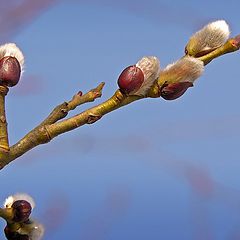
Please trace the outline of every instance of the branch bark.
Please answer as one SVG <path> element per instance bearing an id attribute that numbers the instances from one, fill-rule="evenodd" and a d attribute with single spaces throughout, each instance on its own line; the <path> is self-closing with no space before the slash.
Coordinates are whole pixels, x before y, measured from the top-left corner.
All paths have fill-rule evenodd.
<path id="1" fill-rule="evenodd" d="M 5 96 L 6 96 L 8 92 L 8 88 L 4 86 L 0 86 L 0 152 L 8 152 L 9 150 L 8 132 L 7 129 L 7 123 L 5 111 Z"/>

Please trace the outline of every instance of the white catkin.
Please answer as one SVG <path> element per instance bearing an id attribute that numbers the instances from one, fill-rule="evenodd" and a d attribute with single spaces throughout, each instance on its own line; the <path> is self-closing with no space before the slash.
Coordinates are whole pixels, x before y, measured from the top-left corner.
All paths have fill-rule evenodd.
<path id="1" fill-rule="evenodd" d="M 24 65 L 24 56 L 21 50 L 17 47 L 15 43 L 7 43 L 5 44 L 0 46 L 0 59 L 2 59 L 4 57 L 8 56 L 15 57 L 18 61 L 21 67 L 22 72 L 23 71 Z"/>
<path id="2" fill-rule="evenodd" d="M 223 20 L 220 20 L 210 23 L 197 32 L 190 38 L 189 43 L 186 48 L 190 47 L 194 53 L 197 53 L 206 50 L 216 48 L 221 46 L 226 42 L 229 37 L 230 33 L 230 30 L 228 24 Z"/>
<path id="3" fill-rule="evenodd" d="M 32 197 L 27 194 L 23 193 L 17 193 L 17 194 L 9 196 L 5 201 L 4 203 L 4 207 L 7 208 L 11 208 L 12 205 L 15 201 L 20 200 L 24 200 L 28 202 L 29 202 L 33 210 L 34 206 L 35 208 L 35 203 Z"/>
<path id="4" fill-rule="evenodd" d="M 160 62 L 157 57 L 153 56 L 147 56 L 149 57 L 144 57 L 137 62 L 136 66 L 140 68 L 142 71 L 144 75 L 144 81 L 140 88 L 135 93 L 134 91 L 134 95 L 142 96 L 146 95 L 146 94 L 153 84 L 156 79 L 158 78 L 160 71 Z"/>
<path id="5" fill-rule="evenodd" d="M 33 227 L 32 225 L 32 230 L 30 232 L 29 236 L 31 240 L 38 240 L 42 239 L 42 238 L 44 234 L 45 230 L 43 225 L 35 221 L 32 223 Z"/>
<path id="6" fill-rule="evenodd" d="M 28 235 L 30 239 L 31 240 L 41 240 L 43 237 L 45 230 L 43 225 L 36 221 L 32 219 L 30 219 L 28 223 L 24 224 L 20 225 L 22 226 L 16 231 L 20 234 L 23 235 Z"/>
<path id="7" fill-rule="evenodd" d="M 193 57 L 187 56 L 185 56 L 185 57 L 179 60 L 174 63 L 170 64 L 164 69 L 161 71 L 160 75 L 160 79 L 165 79 L 170 82 L 192 82 L 192 83 L 198 78 L 201 76 L 204 70 L 204 66 L 203 62 Z"/>

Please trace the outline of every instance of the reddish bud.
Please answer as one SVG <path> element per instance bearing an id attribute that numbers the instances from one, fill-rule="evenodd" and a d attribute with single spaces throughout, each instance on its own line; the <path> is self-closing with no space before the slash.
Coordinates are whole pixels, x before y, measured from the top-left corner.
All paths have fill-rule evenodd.
<path id="1" fill-rule="evenodd" d="M 204 50 L 203 51 L 196 53 L 194 57 L 197 58 L 201 57 L 208 54 L 217 49 L 218 48 L 214 48 L 210 49 Z"/>
<path id="2" fill-rule="evenodd" d="M 139 89 L 144 81 L 144 75 L 141 69 L 134 65 L 128 67 L 123 70 L 118 79 L 118 85 L 121 91 L 125 93 L 130 93 Z"/>
<path id="3" fill-rule="evenodd" d="M 24 234 L 24 235 L 19 234 L 18 232 L 12 231 L 10 227 L 7 225 L 4 229 L 4 231 L 5 235 L 8 240 L 28 240 L 30 239 L 28 235 Z"/>
<path id="4" fill-rule="evenodd" d="M 80 91 L 76 94 L 79 96 L 82 96 L 83 95 L 82 91 Z"/>
<path id="5" fill-rule="evenodd" d="M 13 221 L 18 222 L 24 222 L 28 220 L 32 210 L 31 204 L 28 202 L 24 200 L 18 200 L 14 202 L 13 202 L 12 206 L 14 214 Z"/>
<path id="6" fill-rule="evenodd" d="M 167 84 L 167 83 L 162 86 L 161 91 L 161 97 L 167 100 L 173 100 L 178 98 L 183 95 L 188 88 L 193 86 L 193 83 L 191 82 L 179 82 L 177 83 L 173 83 Z"/>
<path id="7" fill-rule="evenodd" d="M 3 84 L 9 87 L 11 87 L 17 84 L 20 78 L 21 72 L 21 67 L 18 61 L 15 57 L 7 56 L 8 57 L 3 57 L 0 61 L 0 84 Z"/>
<path id="8" fill-rule="evenodd" d="M 235 47 L 240 48 L 240 35 L 238 35 L 232 39 L 231 42 Z"/>

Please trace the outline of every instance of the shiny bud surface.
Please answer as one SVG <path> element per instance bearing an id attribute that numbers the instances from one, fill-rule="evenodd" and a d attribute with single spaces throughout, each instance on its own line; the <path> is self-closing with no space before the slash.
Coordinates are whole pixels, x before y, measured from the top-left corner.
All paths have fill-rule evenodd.
<path id="1" fill-rule="evenodd" d="M 123 70 L 118 79 L 118 85 L 120 89 L 123 93 L 127 93 L 127 94 L 138 90 L 140 88 L 144 81 L 144 75 L 141 69 L 139 68 L 134 65 L 128 67 Z"/>
<path id="2" fill-rule="evenodd" d="M 21 72 L 21 67 L 18 61 L 15 57 L 7 56 L 5 57 L 3 57 L 0 61 L 0 83 L 9 87 L 15 86 L 18 82 L 20 78 Z"/>
<path id="3" fill-rule="evenodd" d="M 163 85 L 163 86 L 161 90 L 161 97 L 165 99 L 166 100 L 174 100 L 178 98 L 184 94 L 188 88 L 193 86 L 193 83 L 191 82 L 177 82 L 179 83 L 174 83 Z"/>
<path id="4" fill-rule="evenodd" d="M 12 206 L 14 214 L 13 221 L 18 222 L 24 222 L 28 220 L 32 210 L 31 204 L 28 202 L 24 200 L 18 200 L 14 202 L 13 202 Z"/>

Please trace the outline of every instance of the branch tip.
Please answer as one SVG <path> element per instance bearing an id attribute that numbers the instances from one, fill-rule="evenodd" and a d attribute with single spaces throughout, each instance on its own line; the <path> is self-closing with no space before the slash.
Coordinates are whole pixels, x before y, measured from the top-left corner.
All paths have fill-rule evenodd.
<path id="1" fill-rule="evenodd" d="M 101 97 L 103 88 L 105 86 L 105 82 L 101 82 L 96 88 L 91 91 L 98 93 L 96 97 Z"/>
<path id="2" fill-rule="evenodd" d="M 240 47 L 240 34 L 236 36 L 231 40 L 232 45 L 235 46 L 238 50 Z"/>

